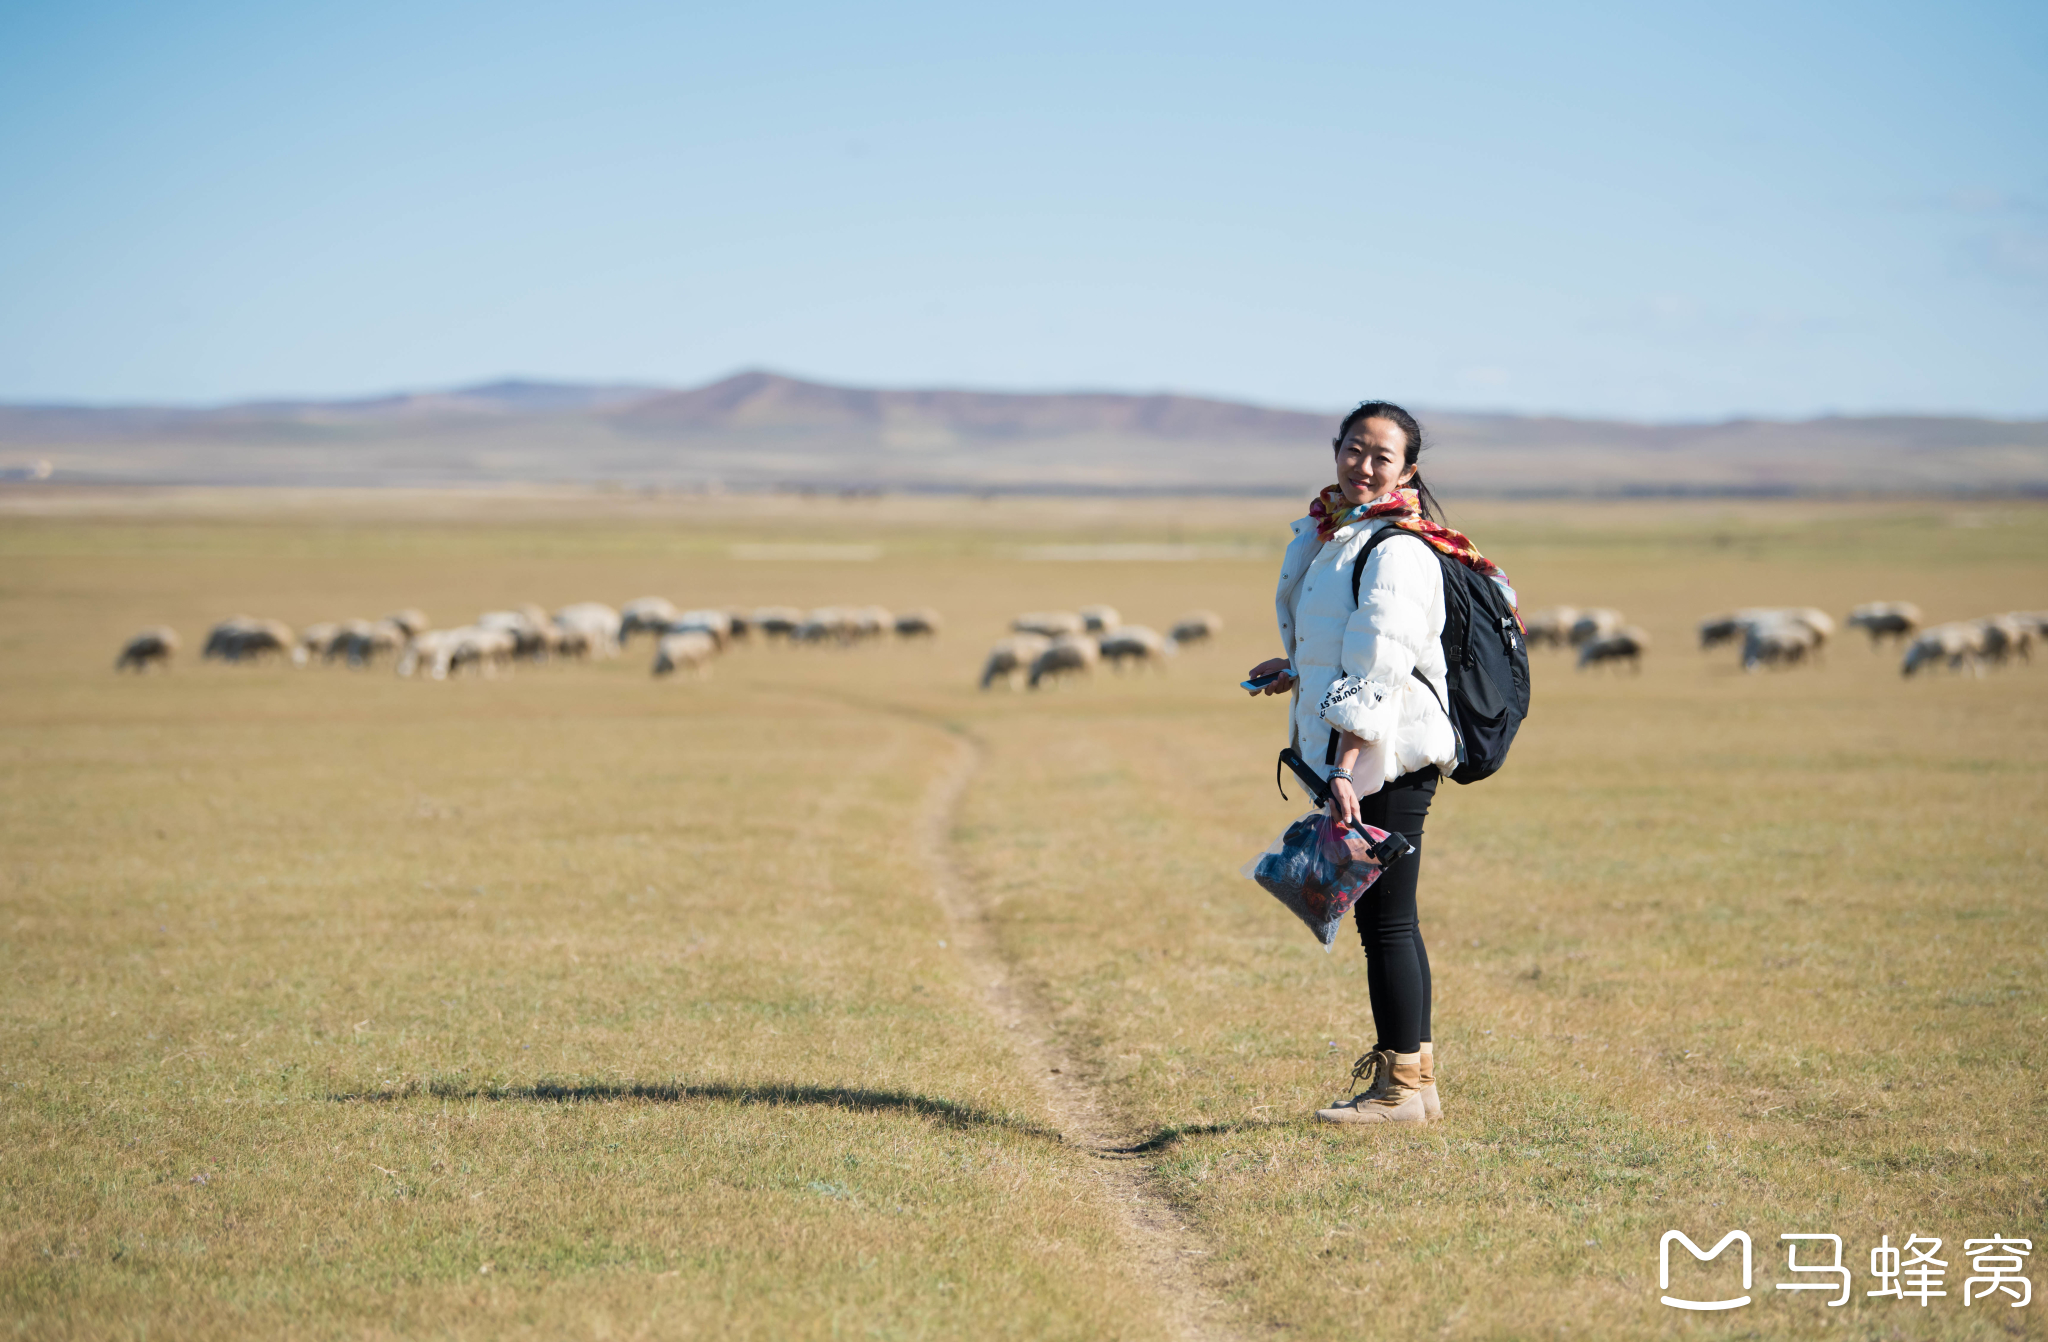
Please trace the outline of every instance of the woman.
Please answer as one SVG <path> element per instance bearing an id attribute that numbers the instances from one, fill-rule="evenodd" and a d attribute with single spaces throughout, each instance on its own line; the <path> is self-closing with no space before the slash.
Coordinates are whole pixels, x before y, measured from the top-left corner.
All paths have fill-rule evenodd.
<path id="1" fill-rule="evenodd" d="M 1293 693 L 1291 720 L 1293 748 L 1330 783 L 1329 814 L 1338 822 L 1365 822 L 1404 835 L 1418 850 L 1383 873 L 1357 905 L 1357 922 L 1368 964 L 1370 1002 L 1378 1041 L 1353 1070 L 1365 1090 L 1317 1112 L 1319 1120 L 1344 1123 L 1420 1123 L 1440 1117 L 1430 1026 L 1431 990 L 1428 961 L 1417 918 L 1417 892 L 1424 821 L 1442 772 L 1456 767 L 1459 743 L 1446 711 L 1446 670 L 1441 642 L 1445 613 L 1440 551 L 1507 585 L 1503 574 L 1461 535 L 1435 522 L 1436 502 L 1418 473 L 1423 431 L 1402 407 L 1373 400 L 1346 415 L 1334 443 L 1338 482 L 1317 497 L 1283 557 L 1276 604 L 1285 656 L 1261 663 L 1251 675 L 1277 677 L 1256 694 Z M 1406 533 L 1365 549 L 1376 533 L 1390 527 Z M 1354 602 L 1353 569 L 1366 551 Z"/>

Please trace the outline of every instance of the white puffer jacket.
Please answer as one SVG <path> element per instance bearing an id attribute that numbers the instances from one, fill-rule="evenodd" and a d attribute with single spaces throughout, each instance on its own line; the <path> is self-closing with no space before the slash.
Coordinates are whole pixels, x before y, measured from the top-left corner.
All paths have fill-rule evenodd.
<path id="1" fill-rule="evenodd" d="M 1432 764 L 1448 772 L 1456 765 L 1455 735 L 1445 712 L 1446 668 L 1440 642 L 1445 620 L 1442 571 L 1432 547 L 1416 536 L 1387 539 L 1368 555 L 1354 607 L 1351 584 L 1356 558 L 1374 533 L 1390 523 L 1378 518 L 1337 529 L 1327 542 L 1319 540 L 1312 516 L 1295 522 L 1294 537 L 1283 558 L 1275 605 L 1282 641 L 1297 679 L 1291 713 L 1292 745 L 1318 775 L 1328 776 L 1335 731 L 1350 731 L 1367 743 L 1353 771 L 1359 792 L 1370 793 L 1397 777 Z M 1416 670 L 1430 683 L 1427 688 L 1410 673 Z"/>

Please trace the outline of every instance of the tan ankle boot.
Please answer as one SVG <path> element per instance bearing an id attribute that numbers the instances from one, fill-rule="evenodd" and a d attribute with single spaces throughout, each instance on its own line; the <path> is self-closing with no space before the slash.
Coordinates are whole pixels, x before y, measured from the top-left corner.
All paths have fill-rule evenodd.
<path id="1" fill-rule="evenodd" d="M 1430 1122 L 1439 1121 L 1443 1116 L 1436 1085 L 1433 1052 L 1431 1045 L 1425 1044 L 1422 1048 L 1420 1056 L 1420 1089 L 1426 1117 Z"/>
<path id="2" fill-rule="evenodd" d="M 1362 1057 L 1354 1070 L 1354 1080 L 1362 1080 L 1371 1073 L 1373 1082 L 1363 1091 L 1316 1112 L 1319 1120 L 1336 1123 L 1379 1124 L 1386 1123 L 1419 1124 L 1426 1122 L 1421 1090 L 1419 1060 L 1401 1061 L 1391 1052 L 1380 1050 Z"/>

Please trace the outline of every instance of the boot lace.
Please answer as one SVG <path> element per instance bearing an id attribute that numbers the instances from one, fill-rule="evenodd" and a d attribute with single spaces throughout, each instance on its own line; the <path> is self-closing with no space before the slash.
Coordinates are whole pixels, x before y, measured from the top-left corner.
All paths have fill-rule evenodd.
<path id="1" fill-rule="evenodd" d="M 1383 1051 L 1375 1050 L 1363 1055 L 1354 1065 L 1351 1075 L 1354 1085 L 1354 1099 L 1361 1093 L 1370 1096 L 1383 1090 L 1389 1080 L 1388 1057 Z"/>

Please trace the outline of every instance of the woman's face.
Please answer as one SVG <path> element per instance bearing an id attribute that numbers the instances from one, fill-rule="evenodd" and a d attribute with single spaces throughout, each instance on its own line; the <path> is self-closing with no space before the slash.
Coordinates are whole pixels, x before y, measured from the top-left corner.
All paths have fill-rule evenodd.
<path id="1" fill-rule="evenodd" d="M 1347 504 L 1355 505 L 1375 499 L 1408 482 L 1416 474 L 1416 468 L 1405 464 L 1406 440 L 1403 430 L 1390 419 L 1374 416 L 1355 424 L 1336 452 L 1338 482 Z"/>

